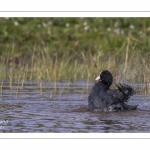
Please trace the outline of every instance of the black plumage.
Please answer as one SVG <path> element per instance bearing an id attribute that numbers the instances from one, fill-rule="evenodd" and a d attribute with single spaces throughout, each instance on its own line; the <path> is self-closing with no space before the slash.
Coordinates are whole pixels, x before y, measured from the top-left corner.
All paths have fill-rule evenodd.
<path id="1" fill-rule="evenodd" d="M 113 81 L 113 77 L 111 73 L 109 71 L 105 70 L 101 72 L 100 72 L 99 76 L 96 79 L 96 80 L 100 80 L 93 86 L 88 97 L 88 104 L 87 109 L 92 110 L 96 110 L 113 111 L 130 110 L 135 110 L 137 107 L 137 105 L 130 105 L 126 104 L 126 103 L 130 97 L 134 94 L 135 94 L 135 91 L 129 85 L 123 84 L 115 85 L 119 88 L 113 90 L 109 89 Z"/>

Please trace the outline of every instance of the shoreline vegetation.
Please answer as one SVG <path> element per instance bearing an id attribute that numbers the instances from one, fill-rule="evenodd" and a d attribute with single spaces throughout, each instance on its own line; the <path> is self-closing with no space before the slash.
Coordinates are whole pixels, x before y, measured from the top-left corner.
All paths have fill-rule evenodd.
<path id="1" fill-rule="evenodd" d="M 22 85 L 25 80 L 49 81 L 56 82 L 64 80 L 68 82 L 81 80 L 89 82 L 90 81 L 94 81 L 94 77 L 102 70 L 109 70 L 113 74 L 115 82 L 125 81 L 131 83 L 138 83 L 149 84 L 150 64 L 150 18 L 0 18 L 0 78 L 3 82 L 4 79 L 9 79 L 11 84 L 13 80 L 22 81 Z"/>

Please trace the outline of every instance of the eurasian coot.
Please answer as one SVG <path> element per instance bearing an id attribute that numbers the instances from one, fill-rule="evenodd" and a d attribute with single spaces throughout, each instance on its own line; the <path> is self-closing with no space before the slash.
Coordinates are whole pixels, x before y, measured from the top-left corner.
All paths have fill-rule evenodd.
<path id="1" fill-rule="evenodd" d="M 111 73 L 107 70 L 103 70 L 105 71 L 100 72 L 99 76 L 94 80 L 99 80 L 92 88 L 88 97 L 88 104 L 87 109 L 90 110 L 96 110 L 113 111 L 130 110 L 135 110 L 137 107 L 137 105 L 129 105 L 125 103 L 135 92 L 129 85 L 123 84 L 115 85 L 119 88 L 113 90 L 109 89 L 113 81 L 113 77 Z"/>

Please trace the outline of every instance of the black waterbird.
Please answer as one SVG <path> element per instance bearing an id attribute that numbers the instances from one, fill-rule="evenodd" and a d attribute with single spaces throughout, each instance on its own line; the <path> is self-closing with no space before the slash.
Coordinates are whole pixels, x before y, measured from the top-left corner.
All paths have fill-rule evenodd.
<path id="1" fill-rule="evenodd" d="M 88 97 L 88 104 L 87 109 L 90 110 L 96 110 L 113 111 L 131 110 L 135 110 L 137 107 L 137 105 L 130 105 L 126 104 L 126 103 L 133 94 L 135 94 L 135 91 L 128 85 L 119 83 L 119 85 L 116 85 L 118 89 L 114 89 L 114 90 L 109 89 L 113 81 L 113 77 L 111 73 L 107 70 L 103 70 L 105 71 L 101 71 L 99 75 L 95 80 L 99 81 L 92 87 L 92 88 Z"/>

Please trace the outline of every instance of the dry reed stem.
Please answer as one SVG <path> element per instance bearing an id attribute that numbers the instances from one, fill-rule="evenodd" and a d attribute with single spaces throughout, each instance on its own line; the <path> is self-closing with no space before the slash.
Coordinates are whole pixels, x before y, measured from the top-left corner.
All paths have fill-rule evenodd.
<path id="1" fill-rule="evenodd" d="M 125 70 L 123 71 L 125 76 L 126 72 L 128 60 L 129 47 L 129 37 L 128 39 L 126 51 L 125 62 L 124 69 Z"/>
<path id="2" fill-rule="evenodd" d="M 3 96 L 3 85 L 4 83 L 2 78 L 1 89 L 1 99 Z"/>

